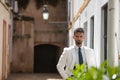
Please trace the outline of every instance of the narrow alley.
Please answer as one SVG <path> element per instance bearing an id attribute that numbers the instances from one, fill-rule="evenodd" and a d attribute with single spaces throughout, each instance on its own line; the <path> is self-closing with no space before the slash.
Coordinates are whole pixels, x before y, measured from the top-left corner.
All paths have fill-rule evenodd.
<path id="1" fill-rule="evenodd" d="M 0 0 L 0 80 L 60 80 L 68 78 L 75 75 L 71 72 L 76 64 L 84 64 L 88 69 L 93 66 L 92 62 L 96 68 L 101 68 L 101 65 L 104 61 L 109 67 L 115 68 L 120 66 L 120 0 Z M 76 35 L 75 30 L 80 27 L 80 35 L 82 32 L 82 38 L 78 35 Z M 108 71 L 103 69 L 106 75 L 108 75 L 108 72 L 116 72 L 114 71 Z M 110 80 L 113 80 L 112 77 L 115 73 L 108 76 Z M 86 80 L 103 80 L 101 79 L 83 79 Z M 119 69 L 115 71 L 120 73 Z M 101 77 L 105 75 L 103 74 L 100 74 Z M 105 69 L 109 69 L 106 66 Z M 81 54 L 81 56 L 78 55 Z M 86 68 L 85 71 L 86 74 Z M 75 79 L 78 80 L 80 79 Z"/>

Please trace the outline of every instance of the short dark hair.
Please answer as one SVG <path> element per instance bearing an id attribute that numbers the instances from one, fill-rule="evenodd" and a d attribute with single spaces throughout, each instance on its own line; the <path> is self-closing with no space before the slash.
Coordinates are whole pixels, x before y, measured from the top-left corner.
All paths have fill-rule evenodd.
<path id="1" fill-rule="evenodd" d="M 84 33 L 84 29 L 82 28 L 76 28 L 74 31 L 74 36 L 75 34 L 76 33 L 81 32 L 79 33 Z"/>

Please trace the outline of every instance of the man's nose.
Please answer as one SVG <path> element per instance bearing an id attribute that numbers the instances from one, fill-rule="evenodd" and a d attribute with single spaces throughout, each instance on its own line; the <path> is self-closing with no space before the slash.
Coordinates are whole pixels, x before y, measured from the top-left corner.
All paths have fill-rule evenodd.
<path id="1" fill-rule="evenodd" d="M 78 37 L 78 39 L 81 39 L 81 37 Z"/>

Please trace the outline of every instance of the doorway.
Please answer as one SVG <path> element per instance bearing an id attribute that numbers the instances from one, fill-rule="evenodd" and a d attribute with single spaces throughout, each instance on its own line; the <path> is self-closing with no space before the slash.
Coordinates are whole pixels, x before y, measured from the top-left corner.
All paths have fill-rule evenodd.
<path id="1" fill-rule="evenodd" d="M 40 44 L 42 45 L 35 46 L 34 49 L 34 73 L 56 73 L 57 71 L 56 67 L 57 61 L 57 55 L 59 51 L 59 47 L 53 45 L 47 44 Z"/>

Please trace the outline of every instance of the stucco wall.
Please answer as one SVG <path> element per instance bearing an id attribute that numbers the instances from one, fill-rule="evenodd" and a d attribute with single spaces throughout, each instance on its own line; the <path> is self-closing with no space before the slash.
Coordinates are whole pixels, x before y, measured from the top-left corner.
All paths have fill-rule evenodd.
<path id="1" fill-rule="evenodd" d="M 98 0 L 100 1 L 92 0 L 94 1 L 90 1 L 88 5 L 81 15 L 82 17 L 81 18 L 81 22 L 82 20 L 81 24 L 84 24 L 86 20 L 88 23 L 88 37 L 87 35 L 88 39 L 88 44 L 87 44 L 89 47 L 90 41 L 89 43 L 90 39 L 90 34 L 89 36 L 90 32 L 90 19 L 93 15 L 94 17 L 94 49 L 96 53 L 97 65 L 98 67 L 100 65 L 101 61 L 102 61 L 100 55 L 101 57 L 102 52 L 101 54 L 101 7 L 107 3 L 107 0 L 106 1 L 104 0 Z"/>
<path id="2" fill-rule="evenodd" d="M 9 58 L 9 50 L 10 48 L 8 43 L 9 41 L 8 41 L 8 25 L 11 25 L 10 20 L 11 20 L 11 17 L 10 17 L 10 11 L 9 10 L 8 7 L 5 8 L 5 6 L 2 5 L 5 5 L 0 1 L 0 80 L 2 80 L 2 53 L 3 51 L 2 50 L 3 50 L 3 21 L 6 22 L 6 41 L 5 42 L 6 42 L 6 45 L 7 47 L 6 47 L 6 53 L 3 54 L 6 54 L 6 57 Z M 6 59 L 6 62 L 4 63 L 6 65 L 6 72 L 4 72 L 5 74 L 4 74 L 6 78 L 8 76 L 8 73 L 10 70 L 9 70 L 9 62 L 8 62 L 10 60 Z M 7 60 L 8 60 L 8 61 Z"/>
<path id="3" fill-rule="evenodd" d="M 29 22 L 25 21 L 24 22 L 20 21 L 17 21 L 15 24 L 15 28 L 14 26 L 15 32 L 13 38 L 13 49 L 12 60 L 11 71 L 14 72 L 33 72 L 33 63 L 34 65 L 33 61 L 34 63 L 33 59 L 34 55 L 33 56 L 34 50 L 34 46 L 33 48 L 34 42 L 34 35 L 33 30 L 34 32 L 33 23 L 28 21 Z M 23 30 L 24 28 L 24 32 Z M 25 26 L 22 26 L 23 25 Z"/>
<path id="4" fill-rule="evenodd" d="M 101 54 L 101 37 L 100 39 L 101 33 L 101 7 L 105 5 L 106 4 L 108 0 L 92 0 L 92 2 L 91 0 L 80 15 L 76 22 L 74 23 L 73 24 L 73 25 L 69 33 L 72 35 L 69 35 L 70 39 L 71 42 L 68 43 L 73 44 L 73 40 L 71 36 L 72 36 L 73 30 L 77 27 L 84 27 L 84 23 L 87 22 L 87 46 L 90 47 L 90 19 L 93 15 L 94 17 L 94 49 L 96 54 L 95 56 L 97 60 L 97 66 L 99 66 L 101 62 L 101 56 L 100 58 Z M 72 10 L 74 10 L 74 14 L 72 15 L 76 16 L 75 15 L 78 10 L 78 8 L 80 8 L 82 5 L 80 6 L 78 5 L 73 5 L 75 4 L 78 3 L 77 1 L 78 0 L 74 0 L 73 3 L 75 3 L 73 4 L 72 9 L 73 8 Z M 81 1 L 81 3 L 80 1 L 79 4 L 81 4 L 82 1 L 85 2 L 82 0 Z M 77 8 L 75 7 L 79 7 Z"/>
<path id="5" fill-rule="evenodd" d="M 30 2 L 26 10 L 21 10 L 20 13 L 26 16 L 30 16 L 34 18 L 33 25 L 34 34 L 32 35 L 35 37 L 30 37 L 31 41 L 28 39 L 27 38 L 25 42 L 24 39 L 26 38 L 20 39 L 21 38 L 16 38 L 16 40 L 14 40 L 13 47 L 13 54 L 12 67 L 11 67 L 13 72 L 33 72 L 34 56 L 34 48 L 36 45 L 45 44 L 56 45 L 54 46 L 60 47 L 59 54 L 58 52 L 59 57 L 61 53 L 64 46 L 67 46 L 67 25 L 65 24 L 50 24 L 44 21 L 42 17 L 43 7 L 43 6 L 39 9 L 37 11 L 34 0 L 30 0 Z M 49 22 L 67 22 L 67 11 L 66 0 L 59 0 L 59 4 L 55 7 L 48 5 L 49 15 Z M 18 23 L 14 26 L 17 35 L 22 35 L 22 25 L 21 21 L 18 21 L 14 23 Z M 25 28 L 27 28 L 23 31 L 28 32 L 30 28 L 30 22 L 27 26 L 27 24 L 25 24 Z M 23 44 L 25 50 L 23 50 Z M 29 54 L 29 55 L 26 54 L 30 53 Z M 30 44 L 32 45 L 29 45 Z"/>
<path id="6" fill-rule="evenodd" d="M 91 0 L 91 1 L 89 0 L 89 2 L 87 6 L 80 14 L 79 18 L 74 22 L 73 21 L 73 25 L 69 32 L 69 39 L 70 39 L 69 41 L 70 45 L 74 44 L 73 39 L 71 38 L 73 31 L 76 27 L 84 27 L 84 23 L 87 22 L 87 46 L 90 47 L 90 22 L 91 17 L 94 16 L 94 49 L 96 53 L 96 54 L 97 66 L 99 67 L 102 62 L 104 59 L 105 54 L 104 50 L 105 48 L 103 47 L 105 47 L 104 43 L 105 45 L 104 41 L 105 37 L 104 39 L 104 27 L 106 27 L 104 24 L 104 19 L 103 19 L 104 17 L 103 12 L 103 8 L 107 5 L 108 1 L 109 0 Z M 84 0 L 80 0 L 80 2 L 77 1 L 79 0 L 70 1 L 72 2 L 72 9 L 71 7 L 74 17 L 76 13 L 77 14 L 78 9 L 82 6 L 81 3 Z M 120 28 L 119 30 L 115 32 L 118 34 L 117 38 L 118 42 L 114 41 L 118 44 L 120 44 L 119 41 L 120 43 L 120 38 L 119 33 L 120 35 Z M 120 52 L 120 48 L 118 45 L 117 48 L 114 52 L 113 50 L 114 54 L 118 54 L 119 50 Z M 115 20 L 116 24 L 117 26 L 118 24 L 117 20 L 116 22 Z M 117 29 L 117 27 L 116 25 L 114 29 Z M 114 17 L 117 19 L 120 19 L 116 17 Z M 108 26 L 109 30 L 110 28 L 110 26 Z M 120 9 L 120 5 L 119 4 L 119 9 Z M 108 22 L 109 25 L 109 20 L 107 20 Z M 109 13 L 110 13 L 109 9 L 108 12 Z M 109 15 L 106 17 L 110 17 Z M 109 47 L 108 45 L 107 49 Z M 109 57 L 108 54 L 107 57 Z M 117 59 L 117 57 L 114 58 Z M 114 7 L 117 8 L 118 8 L 118 7 Z M 114 12 L 117 13 L 119 12 Z M 108 35 L 107 38 L 109 37 Z M 115 52 L 118 51 L 117 53 Z M 119 2 L 120 4 L 120 1 Z M 72 18 L 73 20 L 73 17 Z"/>

